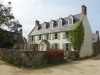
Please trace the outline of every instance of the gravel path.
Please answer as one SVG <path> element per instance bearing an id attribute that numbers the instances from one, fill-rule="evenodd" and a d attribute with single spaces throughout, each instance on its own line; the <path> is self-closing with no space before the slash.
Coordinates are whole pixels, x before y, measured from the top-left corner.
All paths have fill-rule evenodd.
<path id="1" fill-rule="evenodd" d="M 20 69 L 6 63 L 2 61 L 0 61 L 0 75 L 100 75 L 100 55 L 99 55 L 96 57 L 90 58 L 85 60 L 77 61 L 73 61 L 72 63 L 72 61 L 68 63 L 60 65 L 47 68 L 35 69 Z"/>

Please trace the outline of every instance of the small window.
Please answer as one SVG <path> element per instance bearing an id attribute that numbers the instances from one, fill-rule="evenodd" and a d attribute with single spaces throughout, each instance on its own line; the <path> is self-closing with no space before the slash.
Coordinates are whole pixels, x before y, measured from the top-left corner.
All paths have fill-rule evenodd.
<path id="1" fill-rule="evenodd" d="M 56 27 L 57 26 L 57 22 L 54 22 L 54 27 Z"/>
<path id="2" fill-rule="evenodd" d="M 55 44 L 55 49 L 57 49 L 57 44 Z"/>
<path id="3" fill-rule="evenodd" d="M 62 26 L 66 25 L 65 24 L 65 21 L 63 19 L 62 21 Z"/>
<path id="4" fill-rule="evenodd" d="M 69 36 L 68 32 L 66 32 L 66 38 L 70 37 Z"/>
<path id="5" fill-rule="evenodd" d="M 58 39 L 58 36 L 56 32 L 55 35 L 55 39 Z"/>
<path id="6" fill-rule="evenodd" d="M 69 48 L 68 44 L 66 44 L 66 45 L 66 49 L 68 52 Z"/>
<path id="7" fill-rule="evenodd" d="M 32 36 L 32 41 L 35 41 L 35 36 Z"/>
<path id="8" fill-rule="evenodd" d="M 50 25 L 46 25 L 46 29 L 50 27 Z"/>
<path id="9" fill-rule="evenodd" d="M 47 41 L 49 38 L 49 34 L 47 34 Z"/>
<path id="10" fill-rule="evenodd" d="M 42 27 L 40 26 L 38 26 L 38 30 L 42 29 Z"/>
<path id="11" fill-rule="evenodd" d="M 69 25 L 74 24 L 71 22 L 73 22 L 71 17 L 69 20 Z"/>
<path id="12" fill-rule="evenodd" d="M 67 51 L 71 51 L 71 44 L 69 43 L 65 43 L 65 48 Z"/>
<path id="13" fill-rule="evenodd" d="M 41 35 L 39 35 L 39 40 L 41 40 Z"/>

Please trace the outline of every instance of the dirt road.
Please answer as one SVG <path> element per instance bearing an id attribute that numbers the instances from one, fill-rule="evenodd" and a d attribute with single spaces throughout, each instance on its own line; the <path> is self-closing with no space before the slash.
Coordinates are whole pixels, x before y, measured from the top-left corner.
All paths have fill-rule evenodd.
<path id="1" fill-rule="evenodd" d="M 2 61 L 0 61 L 0 75 L 100 75 L 100 55 L 99 55 L 96 57 L 90 58 L 85 60 L 77 61 L 72 61 L 68 63 L 52 67 L 47 68 L 35 69 L 20 69 L 6 63 Z"/>

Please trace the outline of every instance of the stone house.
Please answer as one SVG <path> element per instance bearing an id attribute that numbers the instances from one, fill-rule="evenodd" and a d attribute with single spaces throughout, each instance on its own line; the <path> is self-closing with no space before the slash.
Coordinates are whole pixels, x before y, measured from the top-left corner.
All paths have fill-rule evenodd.
<path id="1" fill-rule="evenodd" d="M 99 54 L 100 52 L 100 40 L 99 35 L 99 31 L 95 31 L 97 32 L 92 34 L 93 38 L 92 37 L 93 41 L 93 45 L 94 53 Z"/>
<path id="2" fill-rule="evenodd" d="M 22 29 L 21 29 L 17 32 L 10 32 L 12 35 L 16 40 L 16 42 L 14 46 L 13 45 L 13 49 L 20 50 L 27 50 L 27 41 L 25 37 L 24 37 L 22 33 Z"/>
<path id="3" fill-rule="evenodd" d="M 32 45 L 35 43 L 38 44 L 38 50 L 41 51 L 45 51 L 49 49 L 62 49 L 66 51 L 66 50 L 69 51 L 74 51 L 73 46 L 72 48 L 71 43 L 69 39 L 69 35 L 67 31 L 75 29 L 77 25 L 76 24 L 80 21 L 82 20 L 84 29 L 85 30 L 84 33 L 85 34 L 84 37 L 84 42 L 79 53 L 80 57 L 82 57 L 91 56 L 93 53 L 93 48 L 92 37 L 92 33 L 89 22 L 88 23 L 87 12 L 87 7 L 84 5 L 82 5 L 82 12 L 78 14 L 74 15 L 69 15 L 68 17 L 60 18 L 56 20 L 52 20 L 48 22 L 43 22 L 45 23 L 40 24 L 38 20 L 35 21 L 35 26 L 29 34 L 28 37 L 29 37 L 28 41 L 28 45 L 29 49 L 32 49 Z"/>

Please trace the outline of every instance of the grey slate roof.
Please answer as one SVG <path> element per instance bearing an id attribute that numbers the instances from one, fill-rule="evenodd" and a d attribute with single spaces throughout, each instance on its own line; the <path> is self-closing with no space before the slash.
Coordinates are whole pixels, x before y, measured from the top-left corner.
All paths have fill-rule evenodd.
<path id="1" fill-rule="evenodd" d="M 66 22 L 65 25 L 61 26 L 63 25 L 59 25 L 56 27 L 52 27 L 51 23 L 50 25 L 51 21 L 49 22 L 46 22 L 47 26 L 49 23 L 50 27 L 51 28 L 46 29 L 44 23 L 42 25 L 41 23 L 42 29 L 38 30 L 36 25 L 33 30 L 30 32 L 29 36 L 38 35 L 50 33 L 60 32 L 63 31 L 61 32 L 74 29 L 76 26 L 76 22 L 77 24 L 78 20 L 79 22 L 82 17 L 82 13 L 79 14 L 74 15 L 70 15 L 72 16 L 74 20 L 73 25 L 68 25 L 67 22 L 69 19 L 69 17 L 61 18 L 60 19 L 62 19 Z M 52 20 L 52 21 L 56 21 L 58 24 L 59 20 L 59 19 L 56 20 Z"/>

